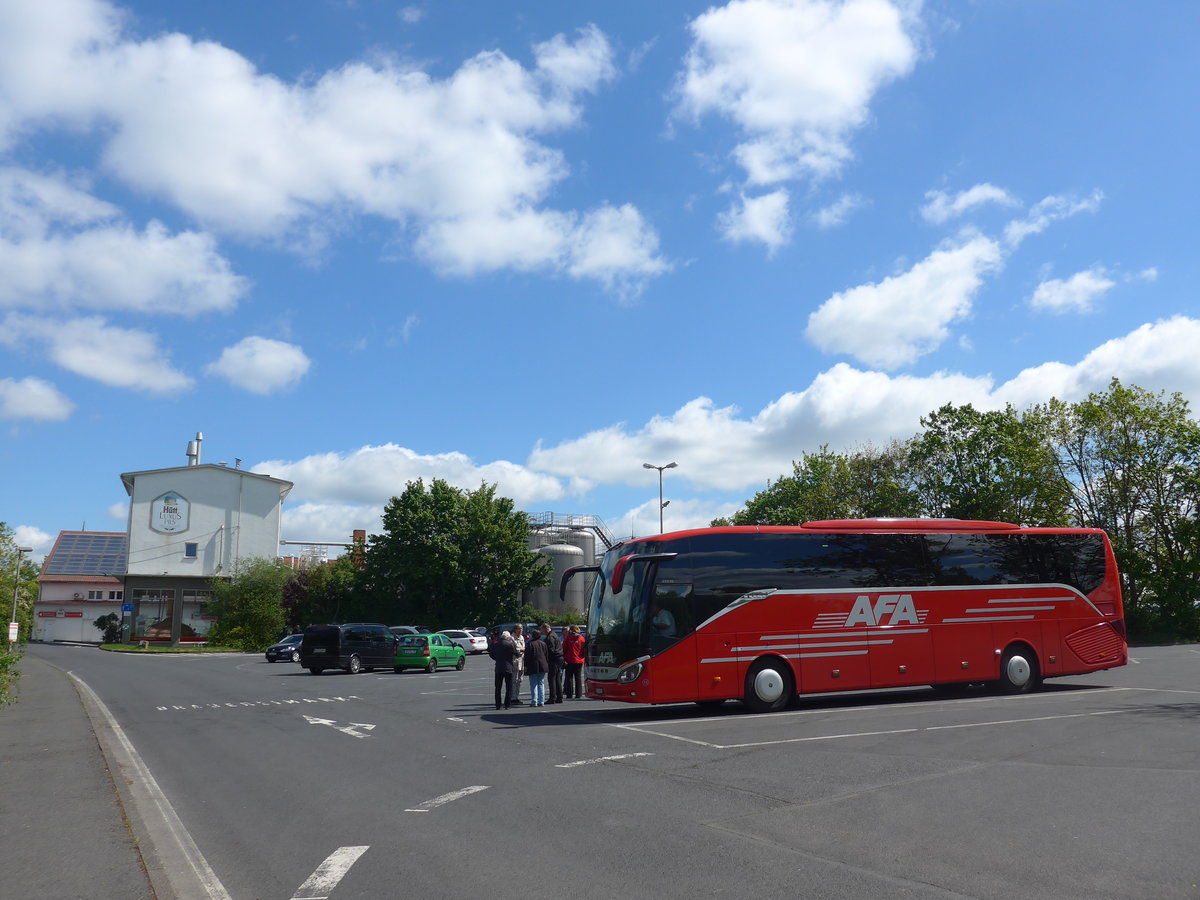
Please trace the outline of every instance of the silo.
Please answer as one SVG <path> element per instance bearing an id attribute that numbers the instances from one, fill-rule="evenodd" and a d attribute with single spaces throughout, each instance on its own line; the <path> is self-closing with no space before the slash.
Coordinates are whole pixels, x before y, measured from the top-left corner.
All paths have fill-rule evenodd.
<path id="1" fill-rule="evenodd" d="M 558 591 L 562 576 L 569 568 L 585 564 L 584 551 L 573 544 L 559 542 L 545 545 L 537 548 L 536 552 L 550 560 L 551 566 L 551 580 L 549 585 L 530 592 L 528 602 L 537 609 L 549 612 L 573 612 L 582 613 L 586 608 L 587 598 L 584 585 L 578 578 L 573 578 L 568 584 L 564 600 L 559 600 Z"/>

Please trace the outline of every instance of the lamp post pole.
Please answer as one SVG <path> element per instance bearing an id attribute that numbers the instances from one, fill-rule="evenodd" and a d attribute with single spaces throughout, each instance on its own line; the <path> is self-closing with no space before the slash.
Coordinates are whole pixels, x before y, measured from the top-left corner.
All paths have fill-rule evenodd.
<path id="1" fill-rule="evenodd" d="M 12 615 L 10 620 L 9 637 L 9 651 L 12 652 L 12 647 L 17 638 L 17 610 L 21 556 L 26 553 L 32 553 L 32 548 L 22 547 L 16 547 L 17 554 L 14 572 Z"/>
<path id="2" fill-rule="evenodd" d="M 664 503 L 663 496 L 663 470 L 677 467 L 677 462 L 672 462 L 668 464 L 660 466 L 647 463 L 643 463 L 643 467 L 647 469 L 654 469 L 658 471 L 659 479 L 659 504 L 660 534 L 664 533 L 663 511 L 668 501 Z"/>

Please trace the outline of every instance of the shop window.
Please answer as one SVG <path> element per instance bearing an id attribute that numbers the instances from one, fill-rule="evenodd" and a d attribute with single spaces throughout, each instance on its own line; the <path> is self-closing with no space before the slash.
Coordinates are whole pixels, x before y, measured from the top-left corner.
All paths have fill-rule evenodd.
<path id="1" fill-rule="evenodd" d="M 194 542 L 185 543 L 185 558 L 194 559 L 198 557 L 198 544 Z"/>

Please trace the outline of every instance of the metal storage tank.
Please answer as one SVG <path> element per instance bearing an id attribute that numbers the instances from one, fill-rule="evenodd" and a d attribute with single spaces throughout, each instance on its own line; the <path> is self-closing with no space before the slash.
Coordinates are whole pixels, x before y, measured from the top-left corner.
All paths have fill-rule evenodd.
<path id="1" fill-rule="evenodd" d="M 569 581 L 564 599 L 560 602 L 558 594 L 560 581 L 566 570 L 572 567 L 587 564 L 591 564 L 591 560 L 585 562 L 584 551 L 573 544 L 558 542 L 538 547 L 535 552 L 551 560 L 551 581 L 549 585 L 529 592 L 528 602 L 537 609 L 549 612 L 572 612 L 583 613 L 586 609 L 587 595 L 581 579 L 575 578 Z"/>

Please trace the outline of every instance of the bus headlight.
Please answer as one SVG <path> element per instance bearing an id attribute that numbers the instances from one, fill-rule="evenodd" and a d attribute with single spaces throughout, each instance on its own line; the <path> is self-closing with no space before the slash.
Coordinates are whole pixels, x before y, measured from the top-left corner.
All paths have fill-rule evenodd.
<path id="1" fill-rule="evenodd" d="M 620 670 L 617 675 L 617 679 L 618 683 L 626 684 L 635 681 L 642 674 L 643 666 L 641 662 L 637 662 Z"/>

